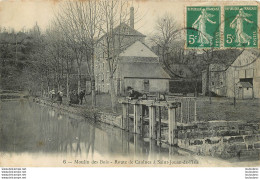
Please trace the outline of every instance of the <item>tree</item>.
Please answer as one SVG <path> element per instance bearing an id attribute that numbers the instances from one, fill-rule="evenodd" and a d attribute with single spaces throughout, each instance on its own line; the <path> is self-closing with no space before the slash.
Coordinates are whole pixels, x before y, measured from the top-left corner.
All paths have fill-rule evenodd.
<path id="1" fill-rule="evenodd" d="M 95 86 L 94 63 L 94 58 L 96 43 L 96 39 L 99 38 L 100 32 L 100 9 L 99 2 L 94 0 L 87 1 L 78 1 L 70 2 L 72 1 L 67 2 L 62 6 L 61 11 L 56 17 L 56 21 L 62 30 L 63 34 L 66 38 L 68 42 L 69 47 L 73 49 L 76 56 L 78 76 L 78 93 L 80 89 L 80 82 L 81 66 L 82 60 L 85 60 L 87 64 L 87 72 L 91 79 L 92 106 L 95 106 L 96 104 Z"/>
<path id="2" fill-rule="evenodd" d="M 195 96 L 197 92 L 198 77 L 199 79 L 201 75 L 201 66 L 200 61 L 197 57 L 197 54 L 195 50 L 184 50 L 185 42 L 182 37 L 183 37 L 182 33 L 185 31 L 179 27 L 179 26 L 176 22 L 173 16 L 167 13 L 160 17 L 156 21 L 155 32 L 151 39 L 151 40 L 155 45 L 156 50 L 155 50 L 160 58 L 160 61 L 165 70 L 173 77 L 179 78 L 184 80 L 182 81 L 191 81 L 193 85 Z M 182 66 L 183 69 L 178 67 Z M 184 89 L 182 93 L 185 93 Z"/>
<path id="3" fill-rule="evenodd" d="M 1 62 L 0 69 L 1 88 L 6 89 L 25 89 L 24 80 L 26 80 L 22 78 L 21 74 L 24 68 L 30 63 L 29 58 L 29 54 L 31 51 L 33 46 L 32 45 L 34 41 L 33 40 L 31 34 L 23 32 L 16 32 L 12 29 L 8 31 L 7 30 L 3 28 L 0 32 L 0 58 Z"/>
<path id="4" fill-rule="evenodd" d="M 174 42 L 179 34 L 180 30 L 178 27 L 178 25 L 173 16 L 168 13 L 165 14 L 157 19 L 156 21 L 155 32 L 153 36 L 151 37 L 151 41 L 157 45 L 159 49 L 160 62 L 162 63 L 165 69 L 173 75 L 177 75 L 176 74 L 170 67 L 169 60 L 169 55 L 173 49 L 172 50 L 172 46 Z"/>
<path id="5" fill-rule="evenodd" d="M 41 91 L 41 95 L 43 95 L 44 91 L 44 84 L 45 80 L 49 86 L 49 81 L 50 71 L 52 66 L 49 61 L 49 59 L 45 52 L 46 50 L 47 44 L 46 39 L 42 33 L 41 33 L 40 29 L 37 24 L 29 31 L 30 36 L 32 40 L 32 48 L 28 55 L 29 55 L 30 62 L 28 66 L 24 69 L 23 74 L 23 76 L 27 79 L 26 81 L 26 85 L 29 91 L 35 95 L 37 91 Z"/>
<path id="6" fill-rule="evenodd" d="M 115 29 L 116 27 L 125 23 L 128 21 L 128 2 L 125 0 L 101 0 L 100 3 L 102 24 L 100 27 L 102 31 L 105 35 L 103 37 L 99 42 L 101 44 L 100 47 L 105 54 L 109 75 L 110 91 L 111 101 L 113 113 L 114 112 L 116 111 L 116 106 L 117 98 L 115 93 L 114 78 L 118 65 L 118 56 L 122 51 L 122 50 L 126 45 L 123 41 L 125 37 L 125 34 L 123 33 L 123 29 L 119 28 Z"/>

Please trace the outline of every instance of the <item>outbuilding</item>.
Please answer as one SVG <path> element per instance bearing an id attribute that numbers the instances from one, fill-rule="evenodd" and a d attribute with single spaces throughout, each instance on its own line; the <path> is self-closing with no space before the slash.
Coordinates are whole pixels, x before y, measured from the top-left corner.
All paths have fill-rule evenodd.
<path id="1" fill-rule="evenodd" d="M 238 94 L 237 95 L 238 99 L 252 99 L 253 97 L 253 85 L 251 83 L 247 82 L 239 82 L 237 85 L 238 90 Z"/>
<path id="2" fill-rule="evenodd" d="M 169 83 L 170 77 L 164 70 L 159 62 L 159 57 L 155 53 L 150 50 L 150 48 L 140 41 L 136 41 L 136 42 L 124 50 L 119 56 L 119 61 L 117 75 L 117 87 L 118 85 L 117 92 L 119 94 L 125 94 L 127 86 L 130 86 L 136 90 L 140 92 L 149 93 L 157 93 L 155 92 L 168 93 L 169 91 Z"/>

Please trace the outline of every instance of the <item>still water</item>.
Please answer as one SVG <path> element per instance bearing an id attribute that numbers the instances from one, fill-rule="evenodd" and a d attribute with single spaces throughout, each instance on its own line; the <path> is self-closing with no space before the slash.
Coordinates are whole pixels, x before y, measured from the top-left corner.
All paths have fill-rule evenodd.
<path id="1" fill-rule="evenodd" d="M 121 161 L 132 160 L 141 164 L 157 161 L 153 164 L 161 165 L 161 162 L 167 162 L 173 161 L 172 165 L 178 165 L 178 162 L 184 165 L 189 164 L 195 165 L 200 164 L 205 165 L 218 163 L 221 161 L 212 157 L 204 157 L 195 155 L 188 151 L 182 149 L 171 147 L 167 145 L 161 145 L 157 142 L 153 140 L 145 139 L 137 135 L 132 134 L 112 126 L 93 122 L 88 120 L 75 118 L 72 114 L 62 112 L 54 108 L 39 105 L 26 99 L 16 100 L 1 102 L 0 111 L 0 153 L 6 157 L 20 157 L 24 155 L 30 158 L 37 158 L 38 162 L 36 166 L 41 166 L 42 162 L 38 161 L 54 157 L 60 160 L 54 164 L 62 166 L 64 163 L 73 162 L 70 164 L 75 164 L 75 159 L 84 163 L 85 160 L 90 160 L 101 159 L 115 165 L 115 160 Z M 47 166 L 52 164 L 48 163 Z"/>

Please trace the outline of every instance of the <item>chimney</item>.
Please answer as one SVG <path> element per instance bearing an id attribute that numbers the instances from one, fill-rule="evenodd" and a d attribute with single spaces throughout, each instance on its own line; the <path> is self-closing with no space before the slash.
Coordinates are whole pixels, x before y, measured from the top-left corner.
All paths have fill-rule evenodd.
<path id="1" fill-rule="evenodd" d="M 130 7 L 130 28 L 131 26 L 134 30 L 134 7 Z"/>

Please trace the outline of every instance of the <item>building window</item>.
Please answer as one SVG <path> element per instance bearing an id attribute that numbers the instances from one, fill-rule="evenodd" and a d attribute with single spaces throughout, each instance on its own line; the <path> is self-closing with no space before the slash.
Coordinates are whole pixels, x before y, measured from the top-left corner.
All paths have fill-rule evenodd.
<path id="1" fill-rule="evenodd" d="M 220 82 L 220 85 L 223 85 L 223 82 Z"/>
<path id="2" fill-rule="evenodd" d="M 211 85 L 214 86 L 214 82 L 212 80 Z"/>
<path id="3" fill-rule="evenodd" d="M 150 87 L 149 82 L 149 80 L 145 79 L 144 82 L 144 91 L 148 92 Z"/>

